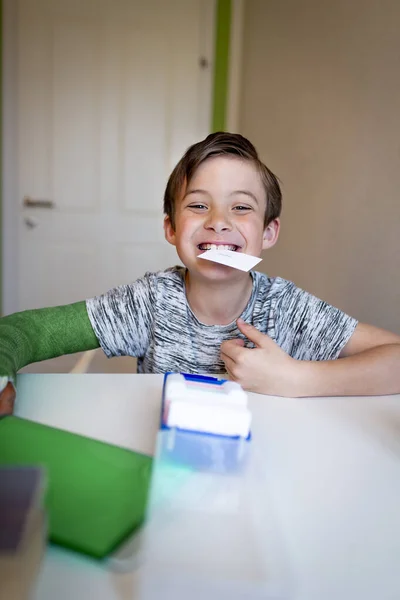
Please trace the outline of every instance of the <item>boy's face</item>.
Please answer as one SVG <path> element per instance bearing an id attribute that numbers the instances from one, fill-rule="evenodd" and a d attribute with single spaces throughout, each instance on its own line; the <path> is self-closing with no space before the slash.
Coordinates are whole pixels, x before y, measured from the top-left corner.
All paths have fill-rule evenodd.
<path id="1" fill-rule="evenodd" d="M 274 221 L 264 228 L 264 219 L 266 207 L 266 194 L 259 173 L 251 162 L 234 157 L 218 156 L 207 160 L 198 168 L 188 186 L 185 186 L 176 202 L 175 213 L 175 230 L 171 224 L 170 220 L 167 216 L 164 223 L 165 235 L 168 242 L 176 246 L 179 257 L 191 274 L 201 275 L 207 278 L 222 278 L 232 276 L 235 269 L 209 261 L 196 258 L 213 244 L 255 256 L 260 256 L 262 250 L 271 247 L 276 242 L 279 231 L 279 219 Z"/>

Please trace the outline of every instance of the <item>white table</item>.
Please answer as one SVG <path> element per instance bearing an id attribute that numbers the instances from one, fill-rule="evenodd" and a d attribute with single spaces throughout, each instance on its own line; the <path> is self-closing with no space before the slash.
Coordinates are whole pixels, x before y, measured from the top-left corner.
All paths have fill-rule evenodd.
<path id="1" fill-rule="evenodd" d="M 265 461 L 270 491 L 284 540 L 293 581 L 291 596 L 294 600 L 396 600 L 400 599 L 400 396 L 348 398 L 287 399 L 250 394 L 250 405 L 253 415 L 253 432 L 265 445 Z M 43 375 L 25 374 L 19 376 L 16 414 L 22 417 L 151 454 L 158 428 L 162 375 Z M 132 597 L 130 575 L 111 573 L 94 561 L 58 548 L 51 548 L 47 553 L 35 596 L 36 600 L 124 600 Z"/>

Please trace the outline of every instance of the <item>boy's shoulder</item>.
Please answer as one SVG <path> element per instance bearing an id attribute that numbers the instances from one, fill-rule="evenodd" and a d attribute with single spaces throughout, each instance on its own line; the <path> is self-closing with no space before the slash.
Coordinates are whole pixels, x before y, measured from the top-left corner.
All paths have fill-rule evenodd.
<path id="1" fill-rule="evenodd" d="M 174 285 L 180 288 L 184 286 L 185 278 L 185 273 L 186 269 L 180 265 L 176 265 L 163 270 L 151 272 L 149 271 L 145 273 L 143 277 L 136 281 L 147 280 L 151 284 L 155 286 L 162 285 Z M 136 285 L 134 281 L 132 285 Z"/>
<path id="2" fill-rule="evenodd" d="M 265 307 L 270 307 L 278 313 L 287 314 L 299 314 L 304 311 L 311 312 L 329 312 L 333 307 L 328 303 L 302 288 L 298 286 L 293 282 L 281 277 L 272 277 L 260 272 L 252 272 L 255 285 L 255 292 L 256 300 Z"/>
<path id="3" fill-rule="evenodd" d="M 276 298 L 301 294 L 302 295 L 310 295 L 306 291 L 300 288 L 293 282 L 278 276 L 272 277 L 264 273 L 257 271 L 252 271 L 252 275 L 259 294 Z"/>
<path id="4" fill-rule="evenodd" d="M 185 268 L 181 266 L 176 265 L 160 271 L 146 271 L 144 275 L 122 287 L 126 289 L 128 295 L 148 295 L 154 299 L 161 294 L 164 296 L 166 292 L 172 295 L 178 295 L 184 291 L 185 285 Z"/>
<path id="5" fill-rule="evenodd" d="M 146 271 L 143 275 L 132 281 L 124 285 L 133 287 L 139 284 L 146 284 L 150 286 L 155 285 L 159 282 L 166 282 L 171 281 L 179 283 L 184 283 L 185 277 L 185 268 L 179 265 L 177 265 L 158 271 Z"/>
<path id="6" fill-rule="evenodd" d="M 185 276 L 186 268 L 180 265 L 176 265 L 163 270 L 156 273 L 157 278 L 164 280 L 171 280 L 180 282 L 184 282 Z"/>
<path id="7" fill-rule="evenodd" d="M 185 269 L 178 265 L 161 271 L 147 271 L 140 277 L 127 283 L 119 285 L 110 289 L 99 296 L 87 299 L 86 303 L 90 303 L 110 301 L 115 304 L 119 302 L 123 303 L 128 302 L 134 297 L 138 298 L 140 297 L 144 298 L 148 297 L 154 300 L 163 288 L 174 289 L 177 294 L 184 289 L 185 273 Z"/>

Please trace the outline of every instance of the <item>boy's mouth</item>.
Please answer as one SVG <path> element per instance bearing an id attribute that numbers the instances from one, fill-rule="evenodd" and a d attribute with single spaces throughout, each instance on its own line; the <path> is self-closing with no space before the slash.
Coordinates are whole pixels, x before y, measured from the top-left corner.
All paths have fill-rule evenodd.
<path id="1" fill-rule="evenodd" d="M 224 250 L 235 251 L 239 250 L 240 247 L 236 245 L 232 244 L 220 244 L 208 243 L 204 243 L 198 245 L 199 250 L 203 251 L 212 250 Z"/>

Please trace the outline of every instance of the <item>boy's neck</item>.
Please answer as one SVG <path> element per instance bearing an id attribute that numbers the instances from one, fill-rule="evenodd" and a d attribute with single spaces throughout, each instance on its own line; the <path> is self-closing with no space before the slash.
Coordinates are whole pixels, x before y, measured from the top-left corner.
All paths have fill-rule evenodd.
<path id="1" fill-rule="evenodd" d="M 185 279 L 186 287 L 186 297 L 192 311 L 201 322 L 207 325 L 226 325 L 236 320 L 242 313 L 251 297 L 253 282 L 251 275 L 247 274 L 228 284 L 221 285 L 219 281 L 213 282 L 205 282 L 191 277 L 187 270 Z"/>

